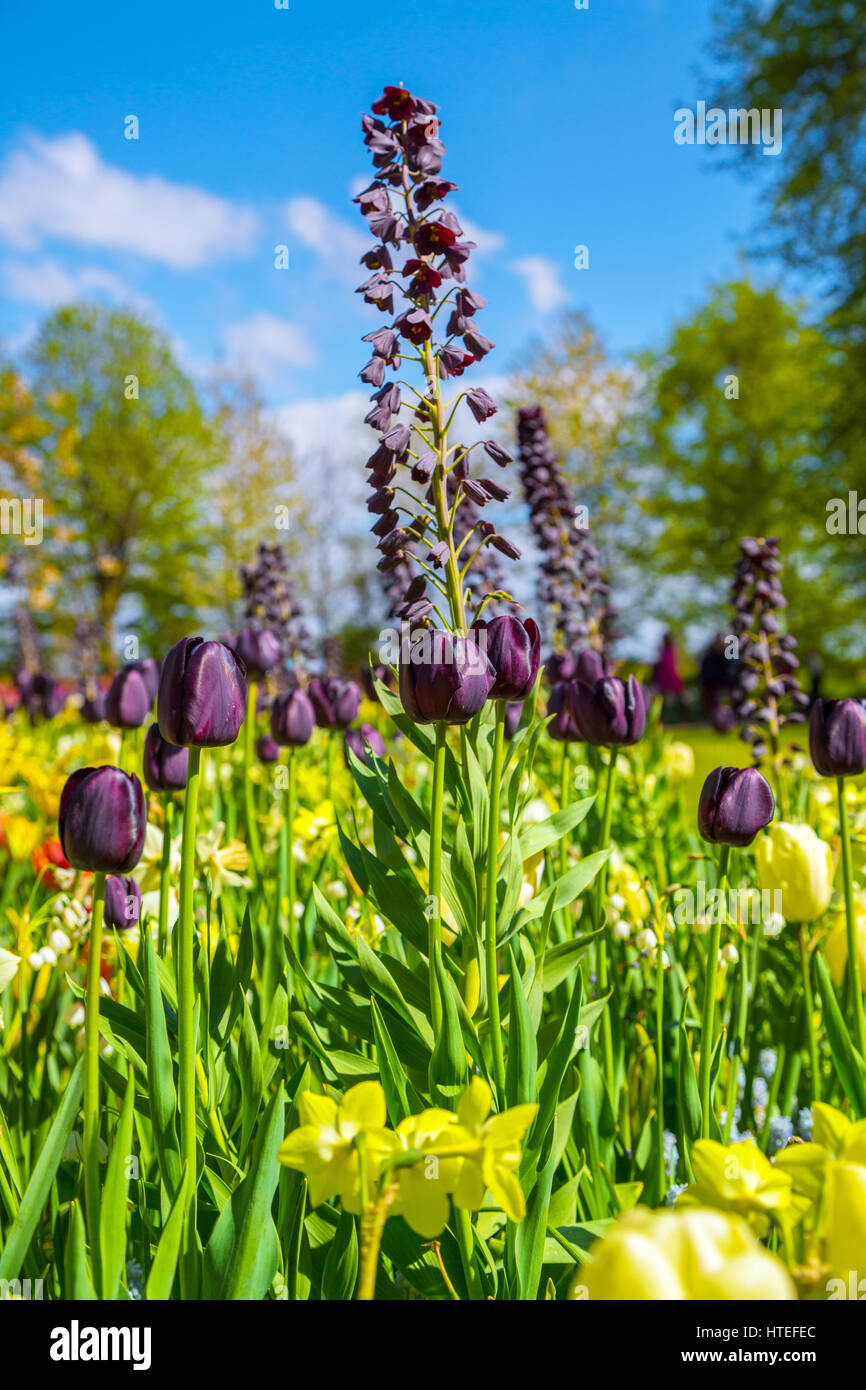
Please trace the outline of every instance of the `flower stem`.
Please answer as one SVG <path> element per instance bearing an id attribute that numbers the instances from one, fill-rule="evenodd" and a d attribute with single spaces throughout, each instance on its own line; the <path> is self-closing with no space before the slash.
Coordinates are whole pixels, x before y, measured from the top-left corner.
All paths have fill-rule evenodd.
<path id="1" fill-rule="evenodd" d="M 664 1148 L 664 1077 L 663 1054 L 664 994 L 665 975 L 664 970 L 664 942 L 662 933 L 657 945 L 655 1016 L 656 1048 L 656 1072 L 657 1094 L 656 1098 L 657 1118 L 657 1137 L 656 1150 L 657 1172 L 657 1203 L 662 1204 L 667 1190 Z"/>
<path id="2" fill-rule="evenodd" d="M 445 756 L 446 748 L 446 726 L 443 720 L 435 724 L 435 745 L 431 807 L 429 883 L 428 939 L 428 962 L 431 1020 L 434 1038 L 438 1037 L 442 1018 L 442 1005 L 437 978 L 436 963 L 441 953 L 441 870 Z"/>
<path id="3" fill-rule="evenodd" d="M 500 1110 L 505 1105 L 505 1071 L 499 1006 L 496 930 L 497 926 L 497 907 L 498 849 L 506 705 L 503 700 L 496 700 L 495 705 L 496 717 L 494 731 L 493 759 L 490 786 L 485 901 L 485 920 L 484 939 L 488 1014 L 495 1086 Z"/>
<path id="4" fill-rule="evenodd" d="M 169 880 L 170 870 L 171 843 L 174 813 L 174 802 L 171 793 L 165 793 L 163 797 L 164 818 L 162 852 L 160 871 L 160 885 L 157 950 L 161 957 L 165 957 L 167 946 L 170 884 Z"/>
<path id="5" fill-rule="evenodd" d="M 813 996 L 811 980 L 807 924 L 802 924 L 800 931 L 800 954 L 801 970 L 804 992 L 804 1005 L 805 1025 L 812 1077 L 812 1102 L 821 1101 L 821 1079 L 818 1040 L 814 1025 Z"/>
<path id="6" fill-rule="evenodd" d="M 604 1072 L 612 1107 L 616 1114 L 616 1106 L 612 1026 L 610 1008 L 606 1006 L 601 1017 L 601 1034 Z M 599 851 L 606 851 L 609 845 L 616 778 L 616 770 L 618 750 L 612 746 L 609 751 L 609 756 Z M 604 996 L 609 991 L 610 979 L 609 947 L 609 927 L 607 923 L 598 941 L 598 986 L 600 995 Z M 607 860 L 599 870 L 596 882 L 595 911 L 595 926 L 600 924 L 605 902 L 607 878 Z"/>
<path id="7" fill-rule="evenodd" d="M 853 895 L 853 870 L 850 834 L 843 776 L 837 779 L 846 918 L 848 957 L 848 981 L 849 1005 L 853 1013 L 856 1045 L 862 1057 L 866 1058 L 866 1017 L 864 1013 L 862 983 L 860 976 L 859 947 Z"/>
<path id="8" fill-rule="evenodd" d="M 453 1203 L 454 1228 L 457 1237 L 464 1276 L 470 1301 L 482 1300 L 483 1294 L 474 1246 L 473 1226 L 469 1212 Z"/>
<path id="9" fill-rule="evenodd" d="M 85 1057 L 83 1137 L 84 1187 L 87 1228 L 94 1265 L 99 1263 L 99 1214 L 100 1192 L 99 1157 L 99 1029 L 100 973 L 106 874 L 99 872 L 93 876 L 91 922 L 86 982 L 85 1017 Z M 101 1284 L 97 1272 L 96 1287 Z"/>
<path id="10" fill-rule="evenodd" d="M 183 818 L 177 976 L 178 980 L 178 1055 L 181 1158 L 190 1176 L 187 1200 L 186 1222 L 181 1265 L 181 1276 L 185 1298 L 195 1298 L 196 1227 L 196 1138 L 194 988 L 194 880 L 196 828 L 202 749 L 190 746 Z"/>
<path id="11" fill-rule="evenodd" d="M 297 955 L 297 937 L 295 907 L 296 893 L 296 867 L 293 850 L 293 827 L 295 816 L 296 794 L 296 780 L 295 747 L 289 746 L 287 754 L 287 782 L 285 815 L 283 829 L 283 843 L 281 847 L 281 876 L 285 872 L 285 889 L 287 904 L 287 935 L 293 949 Z M 287 977 L 287 998 L 291 999 L 291 970 Z M 282 883 L 279 901 L 283 900 Z"/>
<path id="12" fill-rule="evenodd" d="M 712 915 L 705 972 L 705 989 L 703 1002 L 699 1078 L 699 1092 L 702 1118 L 701 1135 L 704 1139 L 710 1138 L 710 1071 L 713 1051 L 715 1014 L 715 996 L 719 948 L 724 907 L 720 906 Z M 719 865 L 719 880 L 723 904 L 726 886 L 730 846 L 722 844 Z"/>
<path id="13" fill-rule="evenodd" d="M 244 785 L 246 820 L 250 854 L 257 877 L 261 877 L 263 869 L 262 853 L 256 815 L 254 787 L 251 777 L 254 753 L 257 683 L 251 680 L 248 686 L 246 710 L 244 725 Z"/>

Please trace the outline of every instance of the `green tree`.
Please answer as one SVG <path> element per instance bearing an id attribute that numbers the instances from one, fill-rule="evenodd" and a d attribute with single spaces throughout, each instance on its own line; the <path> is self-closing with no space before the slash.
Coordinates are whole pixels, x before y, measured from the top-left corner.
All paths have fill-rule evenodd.
<path id="1" fill-rule="evenodd" d="M 866 0 L 751 0 L 735 5 L 718 0 L 712 54 L 718 65 L 719 104 L 730 107 L 781 109 L 783 116 L 783 152 L 780 158 L 764 158 L 758 145 L 737 150 L 737 166 L 768 180 L 769 215 L 758 237 L 804 275 L 824 297 L 830 311 L 829 329 L 835 338 L 849 346 L 849 357 L 841 366 L 848 379 L 835 430 L 860 435 L 866 395 L 866 153 Z"/>
<path id="2" fill-rule="evenodd" d="M 214 433 L 190 381 L 178 366 L 165 336 L 129 312 L 82 304 L 59 309 L 44 323 L 31 354 L 34 396 L 50 430 L 41 441 L 42 481 L 55 520 L 45 540 L 64 577 L 52 621 L 68 628 L 81 613 L 98 617 L 108 653 L 115 647 L 118 607 L 146 650 L 159 651 L 185 632 L 201 599 L 208 556 L 207 532 L 203 523 L 209 472 L 216 460 Z M 72 432 L 77 440 L 71 457 L 57 445 Z"/>
<path id="3" fill-rule="evenodd" d="M 788 622 L 804 653 L 813 647 L 838 666 L 862 658 L 860 626 L 866 583 L 862 536 L 828 533 L 828 501 L 857 489 L 866 500 L 866 467 L 863 455 L 832 444 L 832 427 L 845 386 L 839 369 L 844 353 L 804 319 L 798 306 L 744 280 L 716 287 L 701 310 L 675 328 L 662 354 L 645 360 L 644 412 L 637 418 L 630 450 L 642 477 L 644 525 L 629 540 L 630 549 L 647 565 L 648 593 L 658 603 L 663 594 L 667 616 L 707 620 L 708 603 L 722 628 L 727 611 L 726 595 L 741 536 L 779 535 L 785 564 L 784 583 L 790 606 Z"/>

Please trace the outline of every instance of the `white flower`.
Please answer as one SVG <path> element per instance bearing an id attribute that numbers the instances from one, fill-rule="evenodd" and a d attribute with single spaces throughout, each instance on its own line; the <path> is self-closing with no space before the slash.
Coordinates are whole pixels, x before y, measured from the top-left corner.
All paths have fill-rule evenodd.
<path id="1" fill-rule="evenodd" d="M 781 913 L 771 913 L 764 919 L 763 926 L 763 935 L 771 937 L 776 937 L 780 935 L 785 925 L 785 920 Z"/>
<path id="2" fill-rule="evenodd" d="M 53 930 L 49 937 L 49 944 L 54 951 L 58 953 L 66 951 L 70 948 L 71 943 L 69 937 L 60 929 Z"/>
<path id="3" fill-rule="evenodd" d="M 627 921 L 619 920 L 614 925 L 613 931 L 615 939 L 622 940 L 627 940 L 630 935 L 630 927 Z"/>
<path id="4" fill-rule="evenodd" d="M 41 969 L 43 963 L 40 952 L 34 951 L 27 957 L 27 962 L 31 969 L 37 972 Z"/>
<path id="5" fill-rule="evenodd" d="M 735 945 L 728 943 L 720 950 L 720 959 L 727 964 L 734 964 L 738 961 L 739 957 L 737 949 Z"/>
<path id="6" fill-rule="evenodd" d="M 626 905 L 626 900 L 621 894 L 615 893 L 610 896 L 609 902 L 612 909 L 621 913 L 624 909 Z"/>
<path id="7" fill-rule="evenodd" d="M 39 953 L 41 961 L 44 965 L 52 965 L 57 963 L 57 954 L 51 946 L 44 946 Z"/>
<path id="8" fill-rule="evenodd" d="M 20 958 L 7 950 L 0 949 L 0 994 L 9 985 L 17 972 L 20 962 Z"/>
<path id="9" fill-rule="evenodd" d="M 638 935 L 636 939 L 636 945 L 639 950 L 644 951 L 652 950 L 656 944 L 656 936 L 653 930 L 645 927 Z"/>

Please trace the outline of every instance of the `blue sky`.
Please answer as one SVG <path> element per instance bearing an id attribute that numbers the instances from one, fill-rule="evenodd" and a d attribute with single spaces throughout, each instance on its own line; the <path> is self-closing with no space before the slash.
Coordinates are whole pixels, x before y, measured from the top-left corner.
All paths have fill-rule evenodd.
<path id="1" fill-rule="evenodd" d="M 435 5 L 363 5 L 353 0 L 290 0 L 289 10 L 276 10 L 272 0 L 173 0 L 132 7 L 94 0 L 82 6 L 17 2 L 2 19 L 3 49 L 13 56 L 0 87 L 0 336 L 18 351 L 51 305 L 84 294 L 138 304 L 170 333 L 187 365 L 198 372 L 218 355 L 256 370 L 271 405 L 313 428 L 316 404 L 356 391 L 364 352 L 358 340 L 376 317 L 353 293 L 366 231 L 350 197 L 369 177 L 358 119 L 386 82 L 400 82 L 439 103 L 447 154 L 443 174 L 460 184 L 455 207 L 479 244 L 469 281 L 489 298 L 482 329 L 498 343 L 487 372 L 504 373 L 518 360 L 522 346 L 567 305 L 586 309 L 616 354 L 659 341 L 675 319 L 698 303 L 708 282 L 734 272 L 755 221 L 755 190 L 722 166 L 725 150 L 675 145 L 673 111 L 708 95 L 698 77 L 711 6 L 703 0 L 593 0 L 579 12 L 571 0 L 439 0 Z M 274 270 L 273 247 L 290 246 L 290 270 Z M 573 269 L 574 246 L 589 246 L 590 270 Z M 139 140 L 123 139 L 126 116 L 139 117 Z"/>

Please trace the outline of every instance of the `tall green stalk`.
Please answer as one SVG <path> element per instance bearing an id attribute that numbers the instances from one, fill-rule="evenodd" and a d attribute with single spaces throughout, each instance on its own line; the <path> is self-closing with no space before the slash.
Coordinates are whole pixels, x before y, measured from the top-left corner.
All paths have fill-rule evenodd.
<path id="1" fill-rule="evenodd" d="M 100 977 L 106 874 L 98 871 L 93 879 L 91 920 L 86 981 L 85 1014 L 85 1052 L 83 1138 L 84 1189 L 87 1229 L 93 1260 L 98 1265 L 99 1253 L 99 1215 L 100 1193 L 99 1152 L 99 1033 Z"/>
<path id="2" fill-rule="evenodd" d="M 810 1062 L 812 1089 L 812 1103 L 821 1102 L 821 1088 L 820 1059 L 817 1036 L 814 1024 L 813 994 L 811 984 L 810 962 L 808 940 L 808 925 L 802 924 L 800 931 L 800 952 L 801 974 L 804 991 L 804 1021 Z"/>
<path id="3" fill-rule="evenodd" d="M 496 700 L 495 708 L 494 744 L 489 799 L 488 839 L 486 873 L 484 943 L 487 1004 L 494 1077 L 499 1107 L 505 1105 L 505 1068 L 500 1019 L 496 936 L 497 924 L 497 907 L 498 849 L 506 705 L 503 700 Z"/>
<path id="4" fill-rule="evenodd" d="M 718 912 L 712 914 L 713 919 L 710 926 L 706 966 L 702 1018 L 699 1077 L 699 1092 L 702 1119 L 701 1137 L 710 1138 L 710 1073 L 714 1042 L 715 1006 L 716 984 L 722 920 L 727 913 L 722 905 Z M 722 844 L 719 865 L 719 882 L 722 893 L 722 904 L 725 903 L 730 846 Z"/>
<path id="5" fill-rule="evenodd" d="M 281 846 L 281 878 L 284 866 L 286 877 L 285 888 L 287 904 L 287 935 L 293 950 L 297 953 L 297 921 L 295 912 L 296 892 L 296 867 L 293 849 L 293 828 L 296 805 L 296 777 L 295 748 L 290 746 L 287 753 L 287 783 L 285 813 Z M 287 997 L 291 999 L 291 969 L 287 974 Z"/>
<path id="6" fill-rule="evenodd" d="M 611 1103 L 616 1113 L 615 1083 L 612 1026 L 609 1004 L 601 1014 L 601 1034 L 604 1072 Z M 616 777 L 617 749 L 612 746 L 609 751 L 610 760 L 608 766 L 599 850 L 604 851 L 609 847 Z M 608 923 L 599 939 L 597 952 L 599 993 L 603 996 L 608 993 L 610 984 L 609 943 L 609 924 Z M 607 877 L 607 860 L 597 874 L 595 894 L 595 926 L 600 924 L 605 901 Z"/>
<path id="7" fill-rule="evenodd" d="M 263 870 L 263 860 L 256 813 L 254 789 L 251 774 L 254 759 L 257 686 L 256 681 L 250 681 L 248 686 L 244 733 L 243 755 L 244 759 L 244 787 L 246 819 L 250 854 L 257 877 L 261 877 Z"/>
<path id="8" fill-rule="evenodd" d="M 197 1259 L 196 1244 L 196 1120 L 195 1075 L 196 1048 L 194 1018 L 195 999 L 194 988 L 194 877 L 196 842 L 196 829 L 202 749 L 190 746 L 183 818 L 177 975 L 178 989 L 178 1056 L 181 1159 L 190 1175 L 181 1265 L 181 1278 L 185 1298 L 195 1297 Z"/>
<path id="9" fill-rule="evenodd" d="M 431 807 L 430 839 L 428 933 L 428 962 L 431 1020 L 434 1038 L 438 1037 L 442 1020 L 442 1005 L 437 978 L 436 965 L 441 955 L 441 874 L 446 728 L 444 721 L 438 721 L 435 726 L 435 745 Z"/>
<path id="10" fill-rule="evenodd" d="M 158 922 L 157 951 L 161 958 L 165 956 L 167 947 L 170 886 L 170 866 L 171 844 L 174 814 L 174 801 L 171 793 L 164 793 L 163 798 L 164 817 L 162 851 L 160 868 L 159 913 Z"/>
<path id="11" fill-rule="evenodd" d="M 866 1057 L 866 1016 L 864 1012 L 862 983 L 860 975 L 859 948 L 856 919 L 854 907 L 852 854 L 847 809 L 844 778 L 839 776 L 837 782 L 846 918 L 848 958 L 848 986 L 849 1008 L 853 1015 L 856 1045 L 862 1057 Z"/>

